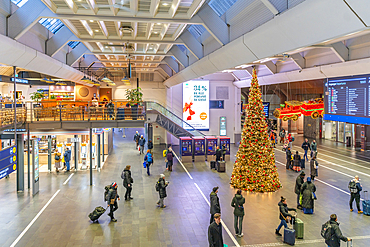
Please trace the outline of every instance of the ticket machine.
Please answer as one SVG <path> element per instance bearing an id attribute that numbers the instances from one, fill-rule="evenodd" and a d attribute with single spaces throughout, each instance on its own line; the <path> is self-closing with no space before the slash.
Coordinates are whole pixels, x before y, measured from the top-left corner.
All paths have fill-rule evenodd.
<path id="1" fill-rule="evenodd" d="M 82 164 L 81 169 L 83 170 L 87 169 L 87 143 L 82 143 L 81 146 L 81 156 Z"/>
<path id="2" fill-rule="evenodd" d="M 188 137 L 180 137 L 180 155 L 182 159 L 182 162 L 192 162 L 193 160 L 192 149 L 193 151 L 192 145 L 193 141 L 192 138 Z"/>
<path id="3" fill-rule="evenodd" d="M 197 162 L 204 162 L 205 160 L 205 138 L 203 137 L 198 136 L 192 138 L 193 140 L 193 151 L 194 161 Z"/>
<path id="4" fill-rule="evenodd" d="M 225 161 L 229 161 L 230 159 L 230 139 L 229 137 L 221 136 L 220 136 L 218 137 L 219 141 L 219 147 L 222 151 L 222 147 L 224 143 L 226 147 L 226 150 Z"/>
<path id="5" fill-rule="evenodd" d="M 205 137 L 206 149 L 206 159 L 208 162 L 213 161 L 215 161 L 216 157 L 215 157 L 217 142 L 217 138 L 213 136 L 207 136 Z"/>

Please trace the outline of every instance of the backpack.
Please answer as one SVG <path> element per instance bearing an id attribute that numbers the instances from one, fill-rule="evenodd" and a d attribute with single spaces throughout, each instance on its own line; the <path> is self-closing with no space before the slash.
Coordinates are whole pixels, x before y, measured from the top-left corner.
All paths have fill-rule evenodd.
<path id="1" fill-rule="evenodd" d="M 159 192 L 160 188 L 160 184 L 158 180 L 155 186 L 156 191 Z"/>
<path id="2" fill-rule="evenodd" d="M 173 160 L 173 156 L 172 152 L 167 152 L 166 157 L 168 161 L 172 161 Z"/>
<path id="3" fill-rule="evenodd" d="M 152 163 L 153 160 L 152 155 L 148 155 L 147 157 L 147 161 L 150 163 Z"/>
<path id="4" fill-rule="evenodd" d="M 332 227 L 329 221 L 325 223 L 322 226 L 321 232 L 321 236 L 326 240 L 330 240 L 332 237 Z"/>
<path id="5" fill-rule="evenodd" d="M 239 204 L 238 200 L 236 198 L 236 203 L 235 203 L 238 209 L 242 211 L 244 210 L 244 207 L 240 205 Z"/>
<path id="6" fill-rule="evenodd" d="M 358 187 L 357 189 L 356 182 L 352 180 L 349 182 L 349 183 L 348 187 L 351 193 L 357 193 L 358 191 Z"/>
<path id="7" fill-rule="evenodd" d="M 167 150 L 163 150 L 163 157 L 166 157 L 167 155 Z"/>
<path id="8" fill-rule="evenodd" d="M 296 139 L 294 137 L 291 138 L 292 142 Z"/>
<path id="9" fill-rule="evenodd" d="M 109 200 L 108 195 L 110 188 L 111 190 L 111 185 L 107 185 L 106 187 L 105 185 L 104 199 L 104 201 L 108 201 Z"/>
<path id="10" fill-rule="evenodd" d="M 60 159 L 60 157 L 61 156 L 57 155 L 55 156 L 55 160 L 59 161 Z"/>

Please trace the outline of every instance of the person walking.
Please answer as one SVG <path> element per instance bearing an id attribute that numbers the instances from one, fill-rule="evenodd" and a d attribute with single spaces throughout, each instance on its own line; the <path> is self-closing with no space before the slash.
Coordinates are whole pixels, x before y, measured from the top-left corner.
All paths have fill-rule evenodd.
<path id="1" fill-rule="evenodd" d="M 291 133 L 289 133 L 288 138 L 287 138 L 289 142 L 288 146 L 291 148 L 292 148 L 292 144 L 295 139 L 294 136 L 291 135 Z"/>
<path id="2" fill-rule="evenodd" d="M 300 198 L 302 186 L 304 182 L 305 174 L 305 173 L 303 170 L 298 177 L 297 177 L 295 185 L 295 193 L 297 196 L 297 207 L 298 209 L 302 209 L 302 206 L 300 202 Z"/>
<path id="3" fill-rule="evenodd" d="M 216 213 L 214 216 L 214 221 L 209 225 L 208 230 L 208 237 L 209 247 L 224 247 L 223 239 L 222 234 L 221 215 L 222 214 Z"/>
<path id="4" fill-rule="evenodd" d="M 339 224 L 337 220 L 337 216 L 336 214 L 332 214 L 330 217 L 330 220 L 325 224 L 330 225 L 331 237 L 330 239 L 325 239 L 325 243 L 329 246 L 327 247 L 340 247 L 340 240 L 344 241 L 345 242 L 351 241 L 351 239 L 343 236 L 341 231 L 339 227 Z"/>
<path id="5" fill-rule="evenodd" d="M 150 152 L 153 148 L 153 143 L 151 139 L 149 139 L 147 146 L 149 151 L 150 149 Z"/>
<path id="6" fill-rule="evenodd" d="M 140 147 L 140 154 L 144 154 L 144 148 L 146 140 L 145 139 L 142 134 L 138 142 L 138 143 Z"/>
<path id="7" fill-rule="evenodd" d="M 308 177 L 306 182 L 304 182 L 301 189 L 302 197 L 302 206 L 304 213 L 312 214 L 314 210 L 314 201 L 316 198 L 315 191 L 316 193 L 316 186 L 312 182 L 310 177 Z"/>
<path id="8" fill-rule="evenodd" d="M 132 179 L 130 168 L 132 167 L 129 165 L 127 165 L 125 169 L 123 171 L 121 175 L 121 177 L 123 180 L 123 185 L 126 189 L 125 198 L 126 201 L 134 199 L 131 196 L 132 189 L 133 177 Z"/>
<path id="9" fill-rule="evenodd" d="M 210 212 L 211 216 L 210 221 L 210 225 L 214 220 L 214 214 L 219 213 L 220 215 L 221 211 L 220 206 L 219 199 L 217 195 L 219 187 L 214 187 L 210 195 Z"/>
<path id="10" fill-rule="evenodd" d="M 146 161 L 147 175 L 150 176 L 150 167 L 153 162 L 153 157 L 150 151 L 151 150 L 147 150 L 147 152 L 144 158 L 145 163 Z"/>
<path id="11" fill-rule="evenodd" d="M 222 154 L 222 160 L 225 161 L 226 152 L 227 152 L 226 144 L 224 144 L 223 143 L 221 152 Z"/>
<path id="12" fill-rule="evenodd" d="M 302 143 L 302 146 L 301 146 L 304 151 L 304 154 L 303 159 L 307 159 L 305 160 L 308 161 L 308 155 L 307 157 L 308 149 L 312 150 L 311 149 L 311 146 L 309 142 L 308 143 L 308 139 L 304 139 L 306 140 Z"/>
<path id="13" fill-rule="evenodd" d="M 359 176 L 356 175 L 355 178 L 350 181 L 348 187 L 350 191 L 351 195 L 350 196 L 350 200 L 349 204 L 351 213 L 353 210 L 353 203 L 354 199 L 356 201 L 356 205 L 358 210 L 358 214 L 362 214 L 363 212 L 360 207 L 360 191 L 362 191 L 362 187 L 359 181 Z"/>
<path id="14" fill-rule="evenodd" d="M 113 213 L 118 209 L 118 205 L 117 200 L 120 200 L 117 190 L 118 186 L 117 183 L 114 182 L 109 190 L 108 195 L 107 201 L 110 208 L 110 213 L 108 214 L 110 217 L 112 222 L 117 222 L 117 221 L 114 217 Z"/>
<path id="15" fill-rule="evenodd" d="M 275 234 L 279 236 L 281 236 L 283 235 L 279 232 L 283 225 L 285 229 L 286 227 L 287 229 L 287 222 L 289 222 L 291 220 L 292 216 L 289 212 L 290 211 L 296 211 L 296 209 L 292 208 L 288 208 L 286 198 L 285 199 L 282 195 L 281 198 L 281 199 L 279 203 L 278 202 L 279 210 L 279 218 L 281 222 L 280 223 L 278 227 L 275 231 Z"/>
<path id="16" fill-rule="evenodd" d="M 310 147 L 311 151 L 311 159 L 313 156 L 317 157 L 317 144 L 315 140 L 313 140 Z"/>
<path id="17" fill-rule="evenodd" d="M 285 129 L 283 128 L 282 128 L 279 134 L 280 139 L 280 143 L 283 143 L 284 144 L 285 133 Z"/>
<path id="18" fill-rule="evenodd" d="M 290 147 L 288 147 L 286 151 L 286 169 L 290 169 L 291 163 L 292 155 Z"/>
<path id="19" fill-rule="evenodd" d="M 271 141 L 274 148 L 276 147 L 275 144 L 275 136 L 272 130 L 271 131 L 269 136 Z"/>
<path id="20" fill-rule="evenodd" d="M 311 180 L 314 181 L 315 177 L 318 176 L 318 163 L 316 159 L 316 156 L 313 156 L 310 162 L 310 170 Z"/>
<path id="21" fill-rule="evenodd" d="M 300 156 L 298 151 L 296 151 L 296 153 L 293 157 L 293 170 L 297 172 L 301 171 L 301 156 Z"/>
<path id="22" fill-rule="evenodd" d="M 233 199 L 232 198 L 231 206 L 234 207 L 234 227 L 236 236 L 241 237 L 245 234 L 242 233 L 242 225 L 244 214 L 244 208 L 245 198 L 241 195 L 242 191 L 239 189 Z"/>
<path id="23" fill-rule="evenodd" d="M 157 201 L 157 205 L 161 207 L 161 208 L 165 208 L 167 206 L 165 205 L 164 204 L 164 198 L 168 197 L 167 196 L 166 192 L 166 188 L 168 185 L 170 183 L 165 181 L 165 176 L 164 174 L 160 174 L 160 177 L 158 181 L 157 182 L 156 189 L 159 193 L 159 198 L 160 198 L 158 202 Z"/>
<path id="24" fill-rule="evenodd" d="M 222 150 L 218 147 L 220 146 L 216 146 L 216 151 L 214 155 L 215 157 L 216 155 L 216 163 L 219 161 L 221 161 L 222 155 Z"/>
<path id="25" fill-rule="evenodd" d="M 64 156 L 64 160 L 66 165 L 66 171 L 69 172 L 70 170 L 70 165 L 71 153 L 71 149 L 70 151 L 68 147 L 67 147 L 65 152 L 63 156 Z"/>
<path id="26" fill-rule="evenodd" d="M 140 137 L 140 135 L 138 131 L 137 130 L 134 136 L 134 140 L 136 144 L 136 149 L 137 149 L 139 144 L 138 144 Z"/>
<path id="27" fill-rule="evenodd" d="M 166 169 L 170 171 L 172 171 L 173 161 L 174 154 L 173 153 L 172 147 L 170 146 L 167 151 L 166 156 L 167 167 Z"/>
<path id="28" fill-rule="evenodd" d="M 61 154 L 59 153 L 55 153 L 54 159 L 55 161 L 55 168 L 57 173 L 60 171 L 58 170 L 62 167 L 60 166 L 61 156 L 60 158 Z"/>

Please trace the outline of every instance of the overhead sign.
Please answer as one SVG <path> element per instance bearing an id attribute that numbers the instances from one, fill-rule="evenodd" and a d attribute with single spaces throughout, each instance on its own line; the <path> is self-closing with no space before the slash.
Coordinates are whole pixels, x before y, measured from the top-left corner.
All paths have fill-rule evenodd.
<path id="1" fill-rule="evenodd" d="M 16 156 L 17 148 L 16 146 L 12 146 L 8 148 L 1 151 L 0 152 L 0 179 L 1 179 L 13 172 L 16 171 L 17 167 L 17 160 Z"/>
<path id="2" fill-rule="evenodd" d="M 201 80 L 203 81 L 197 81 L 193 80 L 195 81 L 190 81 L 183 83 L 183 120 L 196 129 L 208 131 L 209 129 L 209 81 Z M 188 126 L 184 126 L 185 129 L 192 129 Z"/>
<path id="3" fill-rule="evenodd" d="M 27 84 L 30 82 L 28 80 L 19 78 L 15 78 L 16 83 L 20 83 Z M 14 78 L 12 77 L 11 76 L 11 81 L 14 82 Z"/>

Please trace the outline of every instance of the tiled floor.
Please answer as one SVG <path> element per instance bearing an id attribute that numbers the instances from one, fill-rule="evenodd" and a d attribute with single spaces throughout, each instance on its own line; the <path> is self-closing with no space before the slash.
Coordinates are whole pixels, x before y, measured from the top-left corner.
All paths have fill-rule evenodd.
<path id="1" fill-rule="evenodd" d="M 170 246 L 207 246 L 207 230 L 209 222 L 209 207 L 198 188 L 208 197 L 213 186 L 220 186 L 219 194 L 221 205 L 222 218 L 229 230 L 233 233 L 233 208 L 229 205 L 235 191 L 228 184 L 237 147 L 232 149 L 231 161 L 227 163 L 226 173 L 219 173 L 210 170 L 207 163 L 203 162 L 183 164 L 193 178 L 191 179 L 180 164 L 176 161 L 172 173 L 165 170 L 162 154 L 163 147 L 155 147 L 154 164 L 152 168 L 152 176 L 148 177 L 142 166 L 143 155 L 139 155 L 132 140 L 135 129 L 126 130 L 127 139 L 122 138 L 122 133 L 114 132 L 114 149 L 101 172 L 94 171 L 94 186 L 89 186 L 89 172 L 78 171 L 65 186 L 63 183 L 70 174 L 40 173 L 40 193 L 33 198 L 28 192 L 21 194 L 15 193 L 15 174 L 8 180 L 0 179 L 0 211 L 2 215 L 0 222 L 0 246 L 10 246 L 17 237 L 54 194 L 60 189 L 55 198 L 19 241 L 17 246 Z M 325 246 L 320 235 L 321 224 L 328 220 L 330 213 L 337 213 L 345 236 L 355 237 L 354 246 L 370 246 L 370 217 L 349 212 L 348 207 L 349 196 L 344 193 L 347 189 L 348 181 L 356 174 L 360 175 L 365 190 L 370 187 L 369 175 L 370 163 L 355 159 L 350 151 L 344 149 L 337 152 L 319 147 L 320 153 L 319 160 L 320 166 L 319 177 L 320 181 L 316 181 L 318 199 L 315 204 L 315 214 L 305 215 L 299 212 L 297 216 L 305 222 L 305 238 L 296 242 L 303 246 Z M 285 155 L 279 146 L 276 150 L 276 159 L 283 187 L 279 192 L 262 194 L 242 193 L 246 198 L 246 214 L 243 224 L 244 238 L 237 238 L 238 245 L 250 246 L 264 244 L 258 246 L 273 246 L 268 244 L 283 245 L 282 239 L 274 234 L 274 229 L 279 225 L 277 204 L 281 195 L 287 197 L 289 206 L 295 207 L 296 197 L 294 193 L 295 172 L 287 171 L 279 162 L 285 163 Z M 98 223 L 91 223 L 86 216 L 97 206 L 104 206 L 103 196 L 104 186 L 114 181 L 119 184 L 119 193 L 123 198 L 125 190 L 122 186 L 121 172 L 127 164 L 131 165 L 134 179 L 133 196 L 134 200 L 127 202 L 123 200 L 119 201 L 119 208 L 115 215 L 119 222 L 111 223 L 107 214 L 103 215 Z M 167 208 L 161 210 L 155 206 L 159 196 L 153 187 L 160 173 L 164 173 L 170 184 L 167 191 L 168 196 L 165 201 Z M 223 234 L 226 245 L 236 246 L 224 229 Z M 297 146 L 293 149 L 301 150 Z"/>

